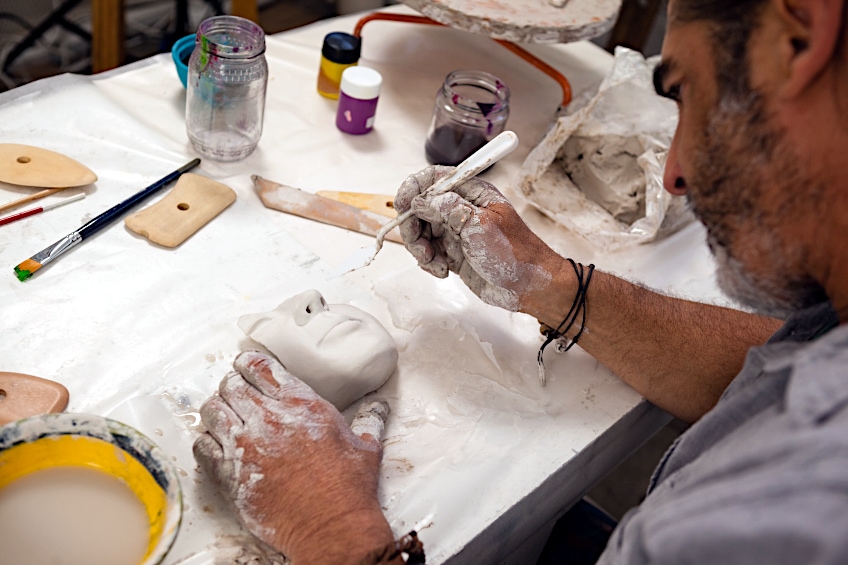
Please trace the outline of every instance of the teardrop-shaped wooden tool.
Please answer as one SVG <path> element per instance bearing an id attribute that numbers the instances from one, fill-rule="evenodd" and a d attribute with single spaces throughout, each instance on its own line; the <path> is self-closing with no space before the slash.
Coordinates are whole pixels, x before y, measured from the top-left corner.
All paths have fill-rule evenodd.
<path id="1" fill-rule="evenodd" d="M 69 398 L 68 390 L 62 385 L 56 382 L 33 376 L 10 372 L 0 372 L 0 426 L 27 417 L 48 413 L 61 412 L 66 408 Z"/>
<path id="2" fill-rule="evenodd" d="M 64 188 L 82 186 L 90 184 L 97 180 L 97 176 L 92 170 L 73 159 L 57 152 L 37 147 L 19 144 L 1 143 L 0 148 L 0 181 L 17 185 L 44 188 Z"/>

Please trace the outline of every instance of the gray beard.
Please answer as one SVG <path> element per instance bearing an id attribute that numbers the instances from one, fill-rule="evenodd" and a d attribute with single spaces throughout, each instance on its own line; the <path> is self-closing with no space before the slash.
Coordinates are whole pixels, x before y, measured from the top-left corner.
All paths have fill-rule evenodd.
<path id="1" fill-rule="evenodd" d="M 719 288 L 731 299 L 758 314 L 784 320 L 795 312 L 829 300 L 824 290 L 818 283 L 809 279 L 793 276 L 788 267 L 784 272 L 782 279 L 777 281 L 754 277 L 745 268 L 742 263 L 730 255 L 724 247 L 716 243 L 713 237 L 708 235 L 708 243 L 717 265 L 716 275 Z M 773 263 L 779 265 L 779 258 L 775 257 Z"/>
<path id="2" fill-rule="evenodd" d="M 720 288 L 729 298 L 760 314 L 785 319 L 792 313 L 828 299 L 820 284 L 803 271 L 804 249 L 798 241 L 795 246 L 779 248 L 777 240 L 778 225 L 784 218 L 767 217 L 758 208 L 761 204 L 763 186 L 769 181 L 786 196 L 782 210 L 787 214 L 800 212 L 811 213 L 809 204 L 821 189 L 803 171 L 797 159 L 782 143 L 781 133 L 770 128 L 762 100 L 753 93 L 747 100 L 724 99 L 713 115 L 704 136 L 704 148 L 697 156 L 693 184 L 701 190 L 690 189 L 688 196 L 696 215 L 708 229 L 707 241 L 717 264 L 717 281 Z M 741 246 L 760 250 L 759 261 L 771 272 L 751 272 L 739 259 Z M 764 167 L 771 171 L 770 176 L 763 173 Z M 793 191 L 797 192 L 796 198 L 791 198 Z"/>
<path id="3" fill-rule="evenodd" d="M 730 256 L 725 248 L 710 241 L 710 248 L 714 256 L 717 266 L 716 275 L 719 288 L 730 299 L 759 314 L 780 319 L 785 319 L 800 308 L 792 299 L 781 297 L 781 289 L 770 288 L 761 281 L 755 281 L 738 260 Z"/>

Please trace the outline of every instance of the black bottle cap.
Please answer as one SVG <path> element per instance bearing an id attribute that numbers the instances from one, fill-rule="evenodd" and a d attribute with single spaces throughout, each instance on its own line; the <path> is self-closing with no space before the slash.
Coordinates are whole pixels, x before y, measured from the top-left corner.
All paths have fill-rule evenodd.
<path id="1" fill-rule="evenodd" d="M 332 62 L 340 64 L 349 64 L 356 63 L 360 57 L 361 43 L 360 38 L 344 32 L 334 32 L 326 35 L 323 42 L 322 55 L 327 59 Z"/>

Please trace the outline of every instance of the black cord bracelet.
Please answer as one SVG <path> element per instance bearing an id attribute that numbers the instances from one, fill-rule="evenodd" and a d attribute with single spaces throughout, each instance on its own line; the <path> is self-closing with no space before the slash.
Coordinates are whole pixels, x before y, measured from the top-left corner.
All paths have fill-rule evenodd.
<path id="1" fill-rule="evenodd" d="M 390 563 L 400 557 L 408 565 L 416 565 L 425 564 L 426 559 L 423 544 L 419 539 L 415 530 L 412 530 L 392 543 L 369 554 L 361 563 L 361 565 L 378 565 L 384 563 Z"/>
<path id="2" fill-rule="evenodd" d="M 585 267 L 569 258 L 568 260 L 574 269 L 577 280 L 577 291 L 571 307 L 562 322 L 554 329 L 540 322 L 541 326 L 540 331 L 546 338 L 537 355 L 537 362 L 539 366 L 539 377 L 541 386 L 546 386 L 546 380 L 543 354 L 546 347 L 555 340 L 559 340 L 556 346 L 556 351 L 561 353 L 569 350 L 577 343 L 585 328 L 586 318 L 586 296 L 595 266 L 591 264 Z M 571 329 L 581 314 L 580 328 L 570 342 L 566 343 L 561 340 Z M 584 280 L 584 272 L 586 272 L 585 283 Z"/>

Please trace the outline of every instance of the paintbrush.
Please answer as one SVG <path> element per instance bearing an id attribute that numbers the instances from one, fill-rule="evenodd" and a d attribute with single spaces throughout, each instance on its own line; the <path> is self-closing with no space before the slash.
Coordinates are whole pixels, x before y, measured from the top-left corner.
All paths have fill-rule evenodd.
<path id="1" fill-rule="evenodd" d="M 433 184 L 424 194 L 436 195 L 445 193 L 466 182 L 513 151 L 518 146 L 518 139 L 515 133 L 511 131 L 504 131 L 483 146 L 457 166 L 453 172 Z M 384 239 L 387 233 L 401 224 L 413 214 L 410 209 L 384 225 L 377 234 L 375 244 L 364 247 L 356 251 L 340 264 L 336 271 L 340 275 L 350 272 L 370 264 L 382 247 Z"/>
<path id="2" fill-rule="evenodd" d="M 24 281 L 29 278 L 37 271 L 118 218 L 132 207 L 153 194 L 199 164 L 201 159 L 196 158 L 180 168 L 94 218 L 78 229 L 16 266 L 14 270 L 18 279 Z"/>
<path id="3" fill-rule="evenodd" d="M 4 225 L 63 205 L 79 200 L 85 197 L 85 193 L 81 193 L 70 197 L 27 210 L 4 217 L 0 219 L 0 225 Z"/>

